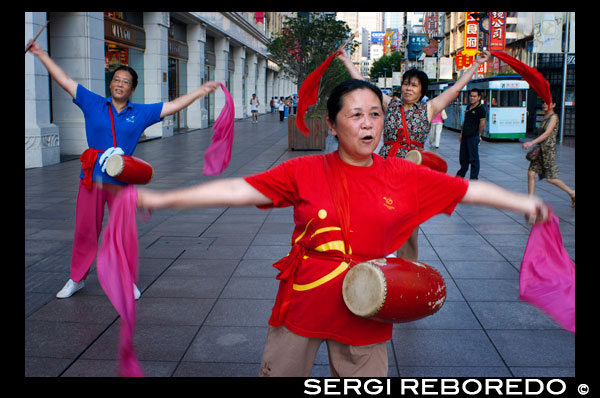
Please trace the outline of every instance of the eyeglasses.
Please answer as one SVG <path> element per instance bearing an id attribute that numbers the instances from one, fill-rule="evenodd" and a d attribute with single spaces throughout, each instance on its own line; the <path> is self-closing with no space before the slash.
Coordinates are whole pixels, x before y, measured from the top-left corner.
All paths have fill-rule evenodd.
<path id="1" fill-rule="evenodd" d="M 125 79 L 122 80 L 118 78 L 113 78 L 112 81 L 117 84 L 119 84 L 121 83 L 126 86 L 129 86 L 133 83 L 129 80 Z"/>

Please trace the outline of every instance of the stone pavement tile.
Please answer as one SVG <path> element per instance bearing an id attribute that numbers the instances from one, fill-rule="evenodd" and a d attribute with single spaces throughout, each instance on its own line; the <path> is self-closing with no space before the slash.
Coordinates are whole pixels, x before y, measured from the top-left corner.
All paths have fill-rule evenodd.
<path id="1" fill-rule="evenodd" d="M 171 258 L 149 258 L 140 256 L 138 264 L 138 280 L 146 279 L 146 277 L 157 277 L 166 270 L 170 268 L 173 261 Z M 141 284 L 137 286 L 141 288 Z"/>
<path id="2" fill-rule="evenodd" d="M 196 334 L 199 326 L 191 325 L 157 325 L 141 324 L 137 323 L 133 343 L 138 360 L 143 361 L 177 361 L 182 358 Z M 81 359 L 109 359 L 116 360 L 118 355 L 118 344 L 121 325 L 120 322 L 115 322 L 82 354 Z"/>
<path id="3" fill-rule="evenodd" d="M 415 366 L 405 367 L 400 364 L 399 369 L 399 373 L 400 377 L 404 377 L 445 378 L 454 378 L 463 377 L 474 378 L 472 377 L 483 378 L 508 377 L 512 376 L 510 370 L 504 366 Z"/>
<path id="4" fill-rule="evenodd" d="M 224 276 L 200 276 L 196 277 L 192 276 L 165 276 L 163 275 L 144 291 L 144 297 L 181 298 L 217 298 L 226 284 L 228 278 Z"/>
<path id="5" fill-rule="evenodd" d="M 542 377 L 561 378 L 574 377 L 576 376 L 575 367 L 554 367 L 550 366 L 546 367 L 514 367 L 509 368 L 515 377 L 527 377 L 531 378 L 536 377 Z"/>
<path id="6" fill-rule="evenodd" d="M 488 334 L 494 345 L 509 367 L 574 367 L 575 363 L 574 352 L 575 338 L 574 334 L 564 330 L 488 330 Z"/>
<path id="7" fill-rule="evenodd" d="M 71 365 L 62 375 L 64 377 L 118 377 L 118 363 L 113 359 L 104 360 L 102 359 L 82 359 L 80 358 Z M 170 377 L 174 372 L 178 362 L 174 361 L 140 361 L 140 364 L 146 377 Z"/>
<path id="8" fill-rule="evenodd" d="M 206 248 L 198 247 L 188 248 L 181 254 L 180 258 L 185 259 L 209 259 L 240 260 L 245 254 L 248 249 L 247 246 L 234 246 L 212 245 Z"/>
<path id="9" fill-rule="evenodd" d="M 76 357 L 88 347 L 106 327 L 106 324 L 94 323 L 86 323 L 55 321 L 45 321 L 25 320 L 25 357 L 73 358 Z"/>
<path id="10" fill-rule="evenodd" d="M 25 356 L 25 377 L 57 377 L 74 361 L 69 358 L 57 358 L 39 357 Z"/>
<path id="11" fill-rule="evenodd" d="M 185 354 L 182 362 L 201 362 L 220 363 L 224 362 L 229 363 L 254 363 L 259 364 L 261 361 L 267 334 L 267 325 L 258 327 L 252 326 L 238 326 L 234 327 L 230 326 L 203 326 L 195 337 Z"/>
<path id="12" fill-rule="evenodd" d="M 450 330 L 401 329 L 395 331 L 392 339 L 397 360 L 399 366 L 480 366 L 484 367 L 495 366 L 503 366 L 503 361 L 483 330 Z"/>
<path id="13" fill-rule="evenodd" d="M 248 249 L 248 251 L 244 254 L 243 259 L 246 260 L 264 260 L 272 264 L 284 257 L 288 254 L 291 248 L 290 244 L 284 245 L 256 245 L 252 244 Z"/>
<path id="14" fill-rule="evenodd" d="M 454 279 L 457 286 L 467 301 L 516 301 L 519 296 L 519 285 L 518 280 L 512 279 Z"/>
<path id="15" fill-rule="evenodd" d="M 271 278 L 247 277 L 234 277 L 228 281 L 220 297 L 223 298 L 235 298 L 258 299 L 274 299 L 277 293 L 279 282 L 278 280 Z"/>
<path id="16" fill-rule="evenodd" d="M 445 234 L 429 233 L 425 234 L 427 240 L 434 248 L 446 246 L 455 247 L 460 246 L 467 250 L 469 246 L 482 246 L 489 243 L 479 234 L 474 231 L 473 232 L 464 234 L 455 234 L 451 235 Z M 421 245 L 421 239 L 418 244 Z"/>
<path id="17" fill-rule="evenodd" d="M 478 323 L 477 319 L 465 301 L 446 301 L 440 309 L 434 314 L 424 318 L 411 322 L 394 324 L 394 334 L 403 329 L 452 329 L 456 330 L 465 329 L 481 329 L 481 325 Z"/>
<path id="18" fill-rule="evenodd" d="M 255 363 L 251 364 L 247 363 L 222 363 L 190 362 L 184 361 L 179 364 L 172 377 L 258 377 L 260 370 L 260 363 Z"/>
<path id="19" fill-rule="evenodd" d="M 559 329 L 559 326 L 540 310 L 532 305 L 521 301 L 503 302 L 485 302 L 471 301 L 469 304 L 478 319 L 486 330 L 497 329 L 504 329 L 508 330 L 519 329 Z"/>
<path id="20" fill-rule="evenodd" d="M 501 261 L 505 260 L 497 250 L 486 242 L 478 246 L 436 246 L 435 250 L 441 261 L 475 261 L 483 259 L 487 261 Z"/>
<path id="21" fill-rule="evenodd" d="M 238 266 L 240 260 L 230 259 L 213 259 L 191 258 L 178 258 L 170 265 L 163 275 L 166 276 L 178 277 L 189 276 L 196 276 L 200 277 L 205 276 L 224 276 L 228 277 L 232 275 L 234 271 Z"/>
<path id="22" fill-rule="evenodd" d="M 233 276 L 238 277 L 246 277 L 250 276 L 255 277 L 260 277 L 275 278 L 279 272 L 276 268 L 271 265 L 274 263 L 267 260 L 255 259 L 257 260 L 244 260 L 240 261 L 233 275 Z"/>
<path id="23" fill-rule="evenodd" d="M 445 261 L 444 264 L 449 273 L 453 278 L 460 279 L 518 279 L 519 275 L 518 270 L 514 268 L 510 262 L 505 261 L 488 261 L 484 258 L 479 261 Z"/>
<path id="24" fill-rule="evenodd" d="M 204 323 L 216 300 L 215 298 L 206 299 L 202 298 L 198 299 L 194 298 L 167 298 L 161 297 L 157 298 L 144 296 L 137 301 L 136 312 L 136 325 L 194 325 L 199 326 Z"/>
<path id="25" fill-rule="evenodd" d="M 225 298 L 219 299 L 211 310 L 204 324 L 207 326 L 244 326 L 265 327 L 271 314 L 271 311 L 275 301 L 273 295 L 273 299 L 251 299 L 247 298 L 235 299 Z"/>
<path id="26" fill-rule="evenodd" d="M 28 320 L 43 321 L 50 321 L 70 323 L 95 323 L 107 325 L 114 321 L 119 315 L 106 296 L 75 295 L 67 299 L 53 299 L 29 317 Z"/>

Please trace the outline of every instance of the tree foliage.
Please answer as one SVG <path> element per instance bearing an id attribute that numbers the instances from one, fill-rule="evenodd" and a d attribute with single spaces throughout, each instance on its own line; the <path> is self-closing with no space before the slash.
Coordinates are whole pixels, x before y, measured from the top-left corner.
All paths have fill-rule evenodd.
<path id="1" fill-rule="evenodd" d="M 370 71 L 370 78 L 375 81 L 380 75 L 383 76 L 392 77 L 392 71 L 401 71 L 401 64 L 404 59 L 403 55 L 398 52 L 393 52 L 390 54 L 384 55 L 373 63 L 372 67 Z"/>
<path id="2" fill-rule="evenodd" d="M 310 19 L 302 14 L 295 18 L 287 18 L 284 22 L 281 34 L 273 38 L 267 49 L 272 55 L 275 61 L 286 66 L 296 74 L 298 88 L 308 75 L 312 72 L 344 43 L 350 35 L 350 29 L 344 21 L 337 21 L 332 15 L 312 14 Z M 319 99 L 330 91 L 333 87 L 349 77 L 345 68 L 339 61 L 334 60 L 323 76 L 319 89 Z M 352 44 L 350 52 L 358 44 Z"/>

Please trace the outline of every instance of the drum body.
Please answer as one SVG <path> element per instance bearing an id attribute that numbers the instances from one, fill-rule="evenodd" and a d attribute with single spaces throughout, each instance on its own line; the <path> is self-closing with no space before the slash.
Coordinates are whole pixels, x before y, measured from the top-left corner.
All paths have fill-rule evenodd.
<path id="1" fill-rule="evenodd" d="M 124 183 L 131 184 L 147 184 L 152 179 L 153 173 L 153 169 L 151 165 L 143 160 L 142 159 L 127 155 L 113 155 L 106 160 L 106 171 L 108 175 Z"/>
<path id="2" fill-rule="evenodd" d="M 448 168 L 447 164 L 444 159 L 435 153 L 423 150 L 422 151 L 416 150 L 412 150 L 406 153 L 405 159 L 443 173 L 446 173 Z"/>
<path id="3" fill-rule="evenodd" d="M 343 282 L 343 298 L 350 311 L 360 317 L 369 318 L 388 323 L 410 322 L 433 314 L 441 308 L 445 300 L 446 294 L 446 287 L 443 279 L 437 270 L 425 264 L 400 258 L 384 258 L 364 262 L 356 265 L 349 270 Z"/>

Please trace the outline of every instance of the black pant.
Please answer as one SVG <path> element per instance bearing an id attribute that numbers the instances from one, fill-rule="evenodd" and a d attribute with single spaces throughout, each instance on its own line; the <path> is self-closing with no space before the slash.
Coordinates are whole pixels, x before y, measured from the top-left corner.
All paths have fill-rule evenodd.
<path id="1" fill-rule="evenodd" d="M 478 150 L 480 141 L 480 136 L 465 137 L 463 137 L 460 144 L 459 161 L 461 166 L 456 175 L 464 178 L 470 165 L 471 166 L 470 175 L 470 179 L 478 179 L 478 176 L 480 168 L 480 164 Z"/>
<path id="2" fill-rule="evenodd" d="M 284 119 L 285 111 L 283 110 L 284 111 L 279 111 L 280 117 L 280 121 L 284 121 Z"/>

